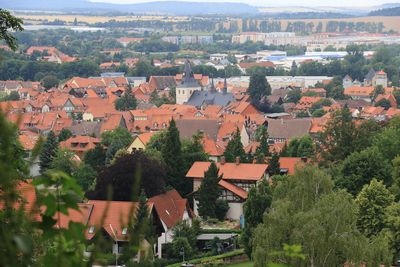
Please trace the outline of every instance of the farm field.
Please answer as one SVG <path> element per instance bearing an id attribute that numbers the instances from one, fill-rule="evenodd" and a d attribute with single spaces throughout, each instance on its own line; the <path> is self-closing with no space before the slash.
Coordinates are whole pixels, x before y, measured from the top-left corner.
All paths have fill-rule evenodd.
<path id="1" fill-rule="evenodd" d="M 382 16 L 371 16 L 367 17 L 358 17 L 352 18 L 330 19 L 286 19 L 280 20 L 282 24 L 282 29 L 286 29 L 288 22 L 304 21 L 306 23 L 313 22 L 315 26 L 316 25 L 320 22 L 322 22 L 323 26 L 324 30 L 328 21 L 337 21 L 356 22 L 354 23 L 361 22 L 373 22 L 377 23 L 381 22 L 383 23 L 385 27 L 385 31 L 393 30 L 399 32 L 400 32 L 400 16 L 394 16 L 390 17 Z"/>
<path id="2" fill-rule="evenodd" d="M 166 16 L 102 16 L 74 15 L 52 14 L 45 15 L 39 14 L 41 15 L 29 14 L 15 14 L 20 18 L 27 22 L 35 24 L 45 20 L 49 21 L 53 21 L 57 19 L 71 23 L 74 22 L 75 18 L 80 22 L 93 23 L 102 23 L 107 22 L 111 20 L 122 21 L 129 21 L 136 20 L 143 21 L 154 20 L 158 20 L 172 22 L 186 21 L 189 18 L 185 17 L 180 17 L 176 16 L 172 17 Z"/>

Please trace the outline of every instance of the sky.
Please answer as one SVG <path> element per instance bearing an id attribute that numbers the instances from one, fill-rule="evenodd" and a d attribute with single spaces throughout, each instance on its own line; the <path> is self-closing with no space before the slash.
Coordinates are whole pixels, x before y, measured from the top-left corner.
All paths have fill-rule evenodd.
<path id="1" fill-rule="evenodd" d="M 305 6 L 309 7 L 316 6 L 336 6 L 334 7 L 343 6 L 353 6 L 355 7 L 380 5 L 386 3 L 395 3 L 399 1 L 393 0 L 334 0 L 336 1 L 328 0 L 285 0 L 279 1 L 267 0 L 184 0 L 184 1 L 207 2 L 234 2 L 245 3 L 257 6 Z M 161 0 L 90 0 L 96 2 L 105 2 L 118 4 L 135 3 L 152 2 Z"/>

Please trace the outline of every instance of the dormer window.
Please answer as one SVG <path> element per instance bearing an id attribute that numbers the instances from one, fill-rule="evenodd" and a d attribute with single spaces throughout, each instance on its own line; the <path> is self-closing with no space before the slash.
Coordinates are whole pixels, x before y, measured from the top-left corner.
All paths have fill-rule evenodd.
<path id="1" fill-rule="evenodd" d="M 95 230 L 95 227 L 94 226 L 90 226 L 88 233 L 91 234 L 93 234 Z"/>
<path id="2" fill-rule="evenodd" d="M 122 231 L 122 235 L 126 235 L 127 233 L 128 228 L 127 230 L 127 228 L 123 228 Z"/>

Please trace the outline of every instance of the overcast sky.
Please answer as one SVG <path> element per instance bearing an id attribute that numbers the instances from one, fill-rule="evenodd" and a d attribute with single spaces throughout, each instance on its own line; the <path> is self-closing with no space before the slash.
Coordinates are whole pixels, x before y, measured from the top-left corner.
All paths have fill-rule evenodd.
<path id="1" fill-rule="evenodd" d="M 247 3 L 252 5 L 261 6 L 290 6 L 294 5 L 299 6 L 336 6 L 334 7 L 343 6 L 367 6 L 380 5 L 386 3 L 393 3 L 399 1 L 393 0 L 334 0 L 336 1 L 328 0 L 284 0 L 280 1 L 264 0 L 183 0 L 185 1 L 206 2 L 236 2 Z M 97 2 L 122 3 L 139 3 L 157 1 L 161 0 L 90 0 Z"/>

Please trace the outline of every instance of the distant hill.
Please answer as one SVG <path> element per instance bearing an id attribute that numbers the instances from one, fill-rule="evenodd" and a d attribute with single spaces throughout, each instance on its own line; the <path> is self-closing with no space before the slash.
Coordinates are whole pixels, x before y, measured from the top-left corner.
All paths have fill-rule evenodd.
<path id="1" fill-rule="evenodd" d="M 96 2 L 91 2 L 87 0 L 4 0 L 0 0 L 0 6 L 7 9 L 18 10 L 52 11 L 78 12 L 82 12 L 86 13 L 104 11 L 109 12 L 127 12 L 139 14 L 164 14 L 187 15 L 223 14 L 253 14 L 258 13 L 258 8 L 246 4 L 238 3 L 220 2 L 216 3 L 212 2 L 195 2 L 161 1 L 133 4 L 116 4 Z"/>
<path id="2" fill-rule="evenodd" d="M 277 19 L 330 19 L 345 18 L 349 18 L 354 17 L 353 15 L 349 14 L 342 13 L 326 12 L 298 12 L 294 13 L 264 13 L 267 14 L 272 18 Z"/>
<path id="3" fill-rule="evenodd" d="M 388 8 L 385 8 L 369 12 L 369 16 L 400 16 L 400 6 L 396 7 Z"/>

